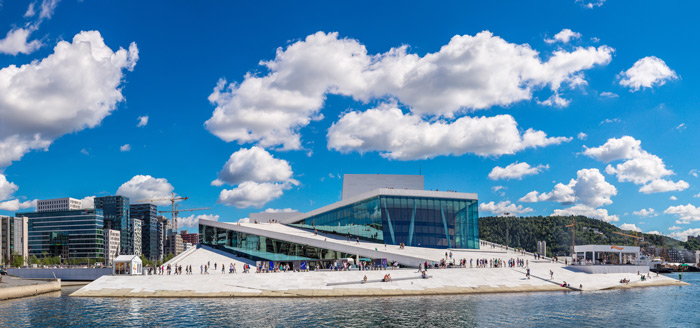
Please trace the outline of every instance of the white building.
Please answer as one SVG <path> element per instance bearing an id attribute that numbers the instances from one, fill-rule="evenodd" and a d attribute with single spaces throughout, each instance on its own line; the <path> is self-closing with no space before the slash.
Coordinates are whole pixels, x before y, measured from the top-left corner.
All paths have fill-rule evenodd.
<path id="1" fill-rule="evenodd" d="M 37 200 L 37 212 L 55 211 L 78 210 L 82 209 L 82 201 L 77 199 L 71 198 L 57 198 L 59 199 Z"/>
<path id="2" fill-rule="evenodd" d="M 142 220 L 138 219 L 134 219 L 133 222 L 134 225 L 133 230 L 134 252 L 133 256 L 134 255 L 139 256 L 139 258 L 142 254 Z"/>
<path id="3" fill-rule="evenodd" d="M 104 229 L 105 255 L 105 265 L 109 266 L 113 265 L 114 261 L 118 255 L 120 251 L 120 231 L 115 229 Z"/>
<path id="4" fill-rule="evenodd" d="M 26 265 L 29 252 L 28 247 L 28 217 L 16 217 L 0 216 L 0 264 L 9 263 L 11 262 L 13 254 L 16 254 L 22 256 Z"/>

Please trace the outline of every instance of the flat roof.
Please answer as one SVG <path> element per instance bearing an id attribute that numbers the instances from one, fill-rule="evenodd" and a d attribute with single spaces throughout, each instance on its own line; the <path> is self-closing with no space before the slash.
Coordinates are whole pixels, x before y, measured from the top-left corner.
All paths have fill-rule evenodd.
<path id="1" fill-rule="evenodd" d="M 640 253 L 640 246 L 628 246 L 606 245 L 577 245 L 573 247 L 575 252 L 612 252 L 617 253 L 621 252 L 626 253 Z"/>

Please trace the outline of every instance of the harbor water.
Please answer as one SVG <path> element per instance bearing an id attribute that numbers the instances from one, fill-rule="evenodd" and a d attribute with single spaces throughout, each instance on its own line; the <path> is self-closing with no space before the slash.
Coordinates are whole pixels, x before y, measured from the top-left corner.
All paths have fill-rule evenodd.
<path id="1" fill-rule="evenodd" d="M 290 299 L 270 298 L 183 298 L 161 299 L 137 298 L 84 298 L 68 297 L 77 287 L 65 287 L 62 292 L 27 298 L 0 302 L 0 327 L 190 327 L 376 327 L 572 327 L 696 327 L 700 325 L 700 314 L 696 311 L 700 304 L 700 273 L 686 273 L 683 280 L 692 284 L 688 286 L 654 287 L 594 292 L 553 292 L 403 297 L 295 298 Z"/>

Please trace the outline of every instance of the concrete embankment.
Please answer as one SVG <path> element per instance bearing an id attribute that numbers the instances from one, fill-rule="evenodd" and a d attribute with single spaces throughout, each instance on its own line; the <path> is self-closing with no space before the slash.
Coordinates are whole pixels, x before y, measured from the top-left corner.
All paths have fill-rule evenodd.
<path id="1" fill-rule="evenodd" d="M 104 276 L 75 292 L 70 296 L 89 297 L 161 297 L 165 298 L 190 297 L 321 297 L 378 296 L 443 295 L 489 293 L 502 293 L 558 291 L 562 292 L 603 290 L 622 286 L 626 288 L 677 285 L 686 284 L 664 276 L 623 285 L 618 282 L 624 278 L 633 278 L 626 274 L 589 274 L 573 272 L 561 269 L 553 271 L 554 277 L 562 280 L 549 280 L 549 273 L 550 266 L 533 269 L 540 277 L 534 275 L 529 279 L 519 270 L 507 268 L 484 269 L 452 269 L 430 270 L 431 279 L 422 279 L 416 270 L 353 271 L 347 272 L 311 272 L 244 274 L 200 274 L 176 276 L 161 275 L 145 276 Z M 391 274 L 393 282 L 382 282 L 381 280 L 385 274 Z M 565 280 L 572 288 L 560 287 Z M 368 278 L 367 283 L 361 282 L 366 274 Z M 547 273 L 547 278 L 541 277 L 543 273 Z"/>
<path id="2" fill-rule="evenodd" d="M 43 280 L 29 280 L 13 278 L 3 277 L 3 281 L 0 285 L 0 300 L 4 300 L 25 297 L 38 295 L 51 292 L 61 291 L 61 279 Z"/>

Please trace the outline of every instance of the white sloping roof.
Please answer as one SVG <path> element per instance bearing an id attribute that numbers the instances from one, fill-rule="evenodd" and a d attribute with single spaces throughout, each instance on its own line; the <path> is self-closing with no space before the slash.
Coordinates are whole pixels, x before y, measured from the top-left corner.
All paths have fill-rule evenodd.
<path id="1" fill-rule="evenodd" d="M 114 261 L 114 263 L 119 262 L 137 262 L 142 263 L 141 259 L 138 256 L 134 255 L 119 255 Z"/>

